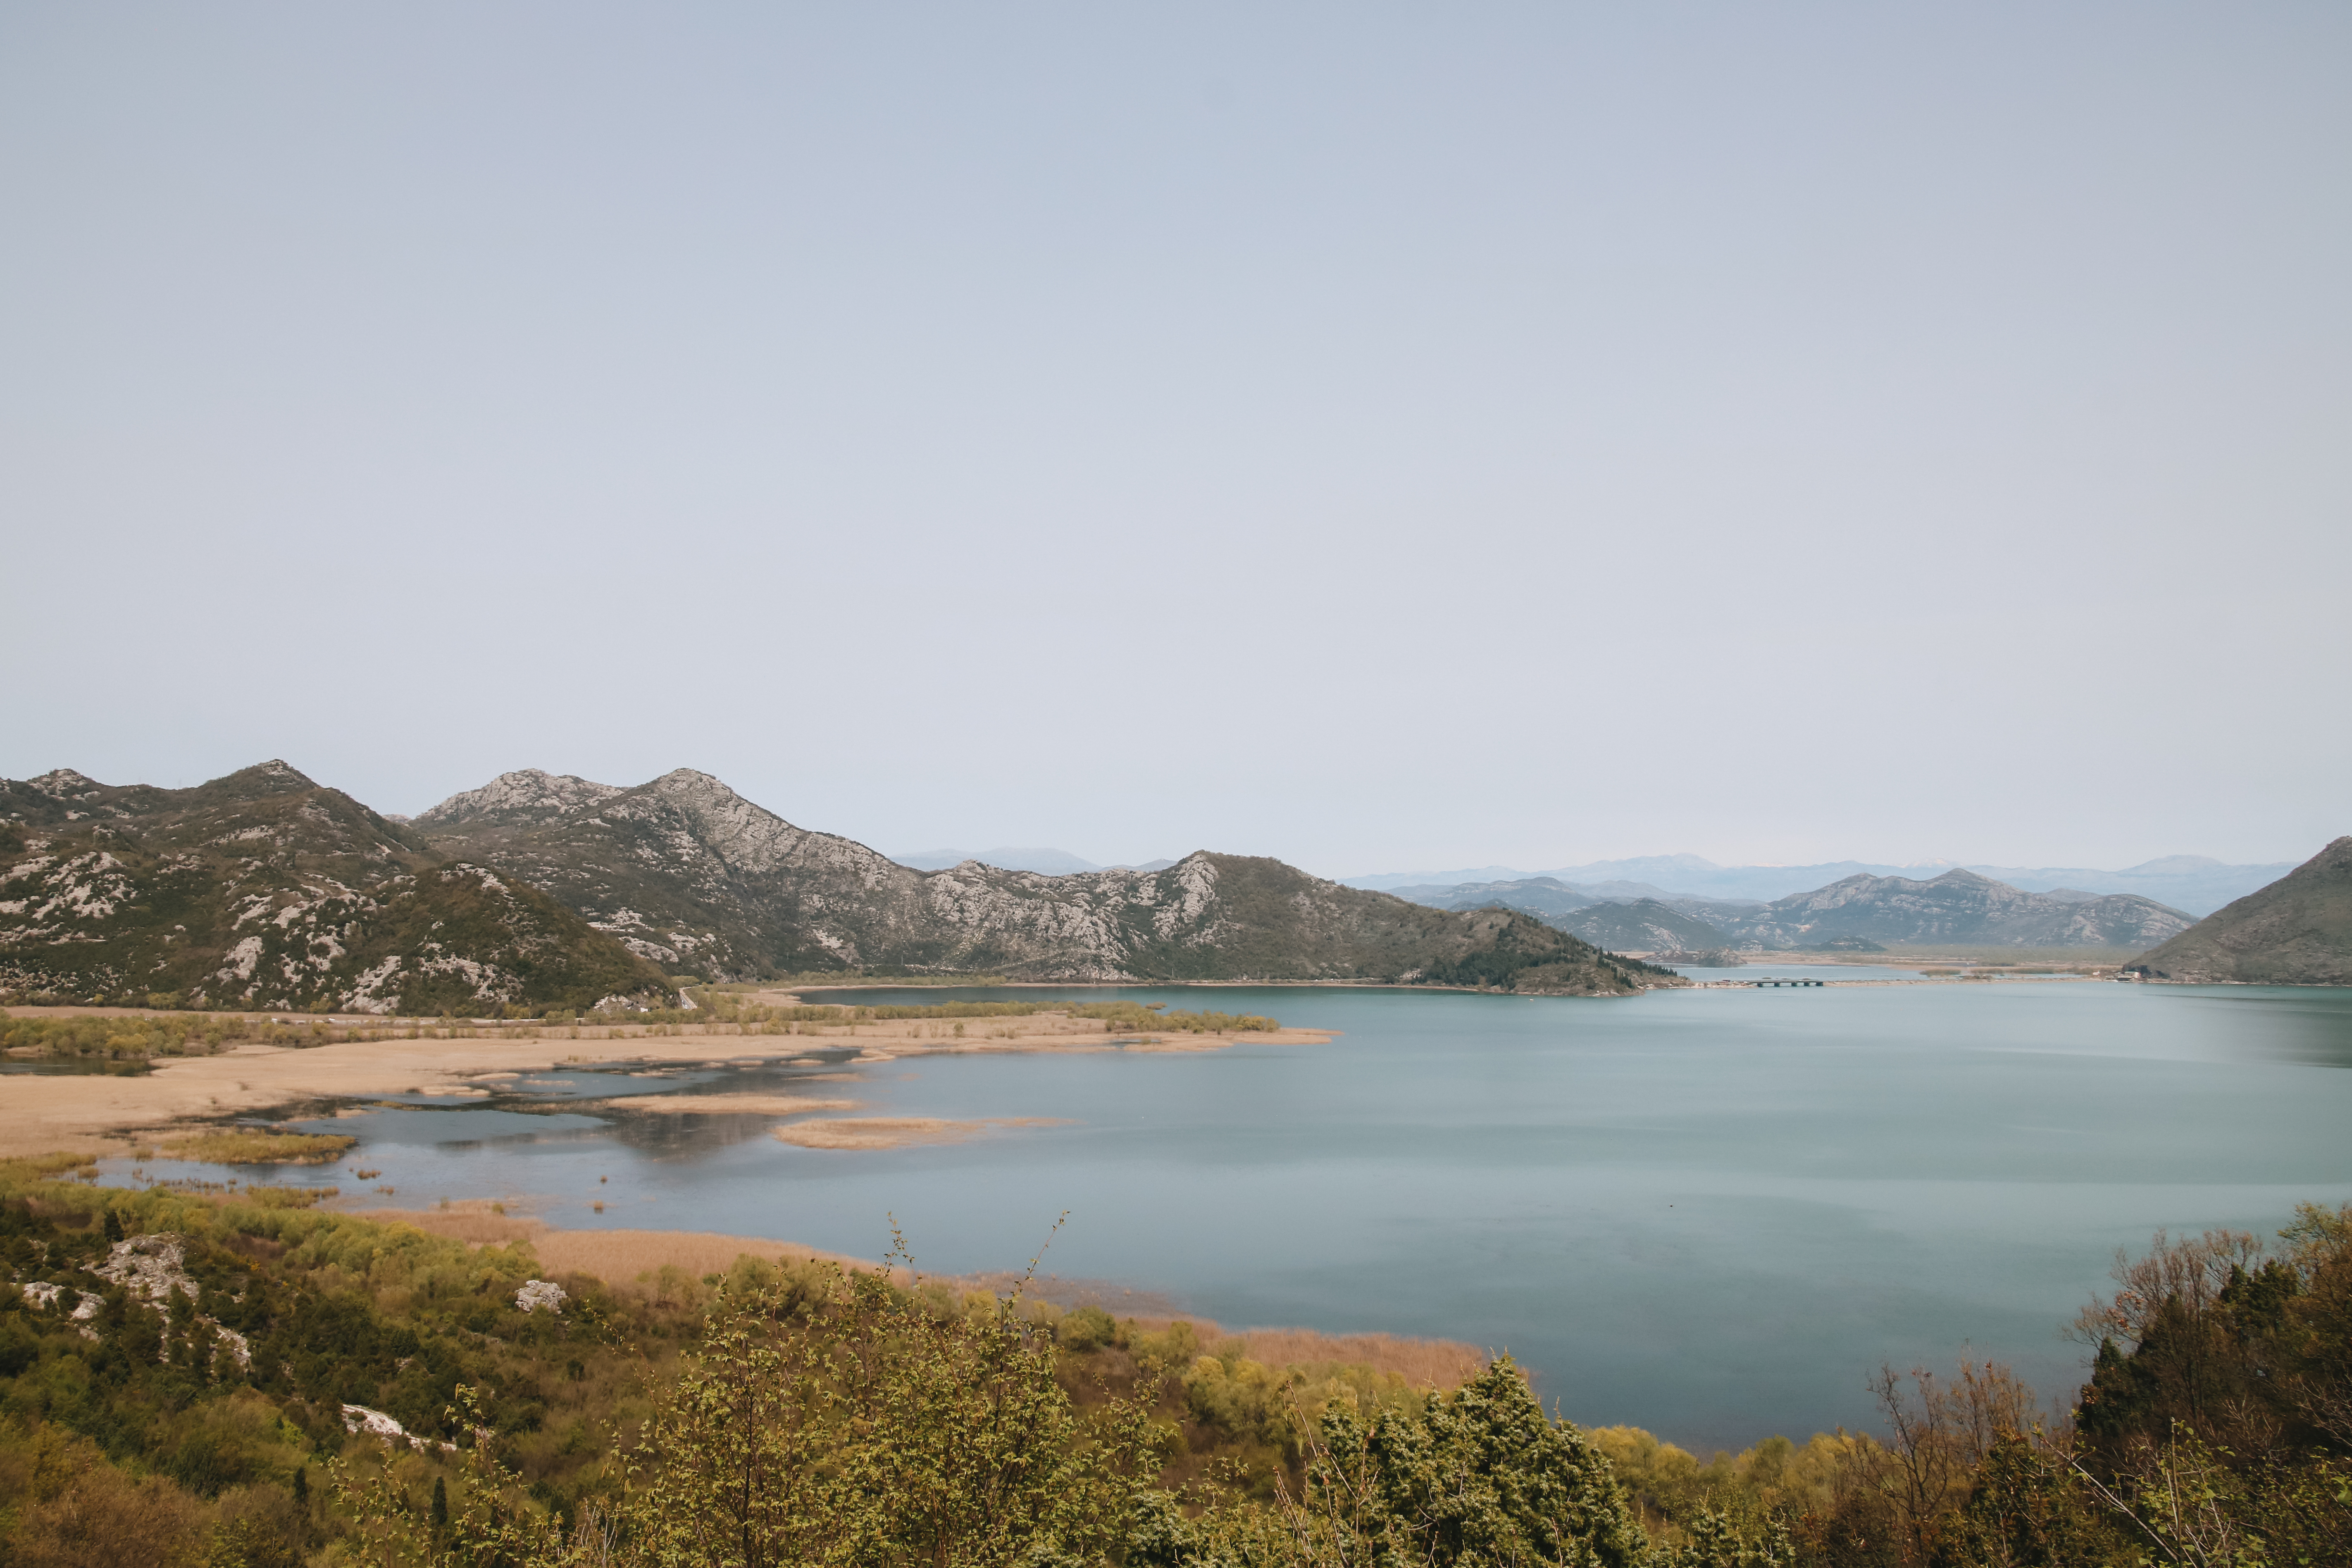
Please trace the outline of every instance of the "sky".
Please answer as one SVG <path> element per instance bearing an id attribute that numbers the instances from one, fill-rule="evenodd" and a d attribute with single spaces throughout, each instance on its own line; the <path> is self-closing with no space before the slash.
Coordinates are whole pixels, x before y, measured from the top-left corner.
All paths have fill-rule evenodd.
<path id="1" fill-rule="evenodd" d="M 70 766 L 110 783 L 192 784 L 271 757 L 402 814 L 520 766 L 628 784 L 687 765 L 794 820 L 891 849 L 1050 843 L 1105 863 L 1214 849 L 1276 855 L 1327 875 L 1691 851 L 1725 863 L 1853 859 L 2118 867 L 2168 853 L 2298 861 L 2352 826 L 2352 8 L 2313 5 L 990 5 L 611 6 L 0 4 L 0 775 Z"/>

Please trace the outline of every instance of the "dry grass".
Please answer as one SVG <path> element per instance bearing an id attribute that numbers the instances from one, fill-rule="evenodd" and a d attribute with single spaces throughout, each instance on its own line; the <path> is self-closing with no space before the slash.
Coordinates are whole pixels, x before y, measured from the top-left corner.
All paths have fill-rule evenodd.
<path id="1" fill-rule="evenodd" d="M 827 1261 L 867 1268 L 879 1268 L 877 1264 L 776 1241 L 706 1233 L 630 1230 L 550 1230 L 531 1238 L 534 1249 L 545 1268 L 557 1273 L 576 1272 L 611 1282 L 633 1281 L 672 1265 L 697 1278 L 728 1269 L 738 1258 L 747 1254 L 768 1261 Z"/>
<path id="2" fill-rule="evenodd" d="M 1245 1331 L 1236 1336 L 1247 1345 L 1243 1354 L 1270 1367 L 1333 1363 L 1368 1366 L 1377 1373 L 1397 1373 L 1412 1386 L 1452 1389 L 1475 1375 L 1487 1364 L 1487 1356 L 1468 1344 L 1444 1341 L 1408 1339 L 1382 1333 L 1335 1336 L 1302 1329 L 1277 1328 Z"/>
<path id="3" fill-rule="evenodd" d="M 357 1139 L 344 1135 L 278 1133 L 248 1129 L 210 1131 L 173 1139 L 163 1145 L 165 1152 L 180 1159 L 226 1164 L 292 1163 L 330 1163 L 356 1144 Z"/>
<path id="4" fill-rule="evenodd" d="M 410 1225 L 427 1233 L 483 1246 L 528 1242 L 548 1274 L 580 1273 L 614 1284 L 626 1284 L 669 1265 L 697 1278 L 728 1269 L 738 1257 L 747 1254 L 767 1260 L 826 1260 L 872 1269 L 879 1265 L 774 1240 L 707 1233 L 639 1230 L 560 1230 L 533 1216 L 495 1214 L 485 1201 L 420 1211 L 373 1209 L 363 1211 L 366 1218 Z"/>
<path id="5" fill-rule="evenodd" d="M 781 1126 L 772 1133 L 779 1141 L 806 1148 L 830 1150 L 877 1150 L 919 1144 L 952 1143 L 980 1135 L 995 1127 L 1066 1125 L 1064 1118 L 994 1118 L 973 1121 L 955 1121 L 935 1118 L 831 1118 Z"/>

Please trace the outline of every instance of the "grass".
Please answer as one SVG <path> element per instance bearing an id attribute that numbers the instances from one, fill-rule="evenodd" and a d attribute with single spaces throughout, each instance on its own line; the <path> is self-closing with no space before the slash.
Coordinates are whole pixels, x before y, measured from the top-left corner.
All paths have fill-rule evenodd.
<path id="1" fill-rule="evenodd" d="M 1335 1336 L 1304 1329 L 1273 1328 L 1244 1331 L 1237 1335 L 1247 1357 L 1271 1367 L 1349 1365 L 1364 1367 L 1376 1373 L 1400 1375 L 1411 1386 L 1452 1389 L 1484 1369 L 1488 1357 L 1470 1345 L 1454 1342 L 1401 1338 L 1384 1333 Z M 1204 1337 L 1214 1339 L 1214 1324 Z"/>
<path id="2" fill-rule="evenodd" d="M 165 1142 L 163 1151 L 180 1159 L 226 1164 L 297 1163 L 330 1163 L 358 1142 L 354 1137 L 333 1134 L 279 1133 L 250 1129 L 223 1129 L 191 1134 Z"/>

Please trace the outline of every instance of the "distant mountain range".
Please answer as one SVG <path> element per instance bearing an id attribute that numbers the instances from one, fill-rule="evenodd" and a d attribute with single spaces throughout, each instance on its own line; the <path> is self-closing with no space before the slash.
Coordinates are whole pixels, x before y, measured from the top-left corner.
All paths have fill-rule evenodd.
<path id="1" fill-rule="evenodd" d="M 2188 915 L 2137 895 L 2049 894 L 2026 891 L 1957 868 L 1929 880 L 1862 874 L 1767 904 L 1731 900 L 1622 896 L 1548 878 L 1400 889 L 1397 894 L 1444 908 L 1504 907 L 1523 910 L 1610 951 L 1671 954 L 1718 949 L 1774 950 L 1945 944 L 2035 947 L 2143 947 L 2177 935 L 2194 923 Z"/>
<path id="2" fill-rule="evenodd" d="M 2140 956 L 2130 968 L 2147 978 L 2189 983 L 2343 985 L 2352 983 L 2352 837 L 2337 837 L 2314 858 L 2273 884 L 2235 901 Z"/>
<path id="3" fill-rule="evenodd" d="M 535 1011 L 672 997 L 658 970 L 536 889 L 438 851 L 420 836 L 275 760 L 189 790 L 107 785 L 62 768 L 29 781 L 0 780 L 0 991 L 86 1002 L 192 1004 L 241 1007 L 418 1013 L 524 1005 Z"/>
<path id="4" fill-rule="evenodd" d="M 1938 872 L 1951 868 L 1945 861 L 1920 866 L 1892 866 L 1846 861 L 1792 867 L 1722 867 L 1692 854 L 1606 861 L 1532 873 L 1495 866 L 1449 872 L 1391 873 L 1343 879 L 1349 886 L 1386 890 L 1548 879 L 1578 886 L 1639 885 L 1635 895 L 1665 899 L 1696 897 L 1763 903 L 1826 887 L 1856 876 L 1906 879 L 1921 870 Z M 2106 894 L 2132 894 L 2200 916 L 2274 880 L 2293 868 L 2293 862 L 2234 866 L 2200 856 L 2168 856 L 2118 871 L 2074 868 L 2007 868 L 1981 865 L 1960 868 L 2025 891 L 2047 893 L 2077 902 Z"/>

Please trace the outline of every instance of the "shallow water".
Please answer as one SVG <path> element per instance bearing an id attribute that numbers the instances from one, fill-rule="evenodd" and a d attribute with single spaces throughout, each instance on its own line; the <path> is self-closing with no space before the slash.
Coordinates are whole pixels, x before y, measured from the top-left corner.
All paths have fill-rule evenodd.
<path id="1" fill-rule="evenodd" d="M 2155 1227 L 2276 1229 L 2298 1200 L 2352 1200 L 2352 993 L 2048 983 L 1658 993 L 1614 1001 L 1297 988 L 1067 992 L 1271 1015 L 1290 1025 L 1344 1030 L 1331 1045 L 1205 1052 L 916 1058 L 849 1067 L 800 1037 L 730 1040 L 727 1054 L 821 1055 L 820 1060 L 633 1078 L 619 1070 L 538 1074 L 492 1101 L 385 1110 L 331 1123 L 364 1140 L 347 1164 L 380 1168 L 404 1206 L 449 1195 L 535 1196 L 552 1223 L 734 1231 L 877 1257 L 895 1215 L 925 1268 L 952 1272 L 1021 1266 L 1067 1208 L 1049 1269 L 1161 1290 L 1220 1322 L 1444 1335 L 1517 1354 L 1568 1415 L 1589 1424 L 1632 1422 L 1702 1447 L 1874 1422 L 1863 1380 L 1881 1361 L 1948 1363 L 1964 1350 L 2015 1363 L 2048 1393 L 2073 1387 L 2083 1355 L 2059 1331 L 2102 1280 L 2116 1246 L 2143 1247 Z M 771 1119 L 566 1110 L 566 1100 L 695 1088 L 841 1094 L 880 1114 L 1069 1119 L 953 1145 L 852 1152 L 795 1149 L 766 1136 Z M 937 1004 L 959 994 L 926 989 L 859 998 Z M 979 1000 L 1066 994 L 992 987 Z"/>

